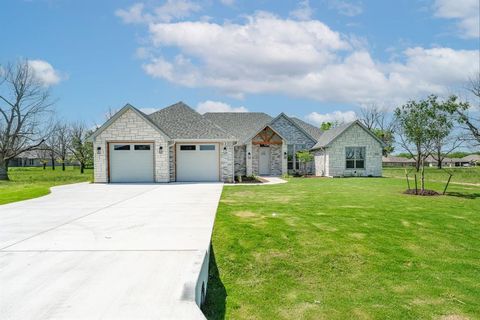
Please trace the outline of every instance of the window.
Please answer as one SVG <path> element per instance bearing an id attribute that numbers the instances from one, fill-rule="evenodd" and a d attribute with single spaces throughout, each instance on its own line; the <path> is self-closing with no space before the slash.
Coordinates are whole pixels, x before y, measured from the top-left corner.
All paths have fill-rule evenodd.
<path id="1" fill-rule="evenodd" d="M 287 166 L 288 170 L 293 170 L 294 152 L 294 146 L 290 144 L 288 145 L 287 146 Z"/>
<path id="2" fill-rule="evenodd" d="M 346 168 L 349 169 L 365 169 L 365 158 L 366 148 L 364 147 L 346 147 Z"/>
<path id="3" fill-rule="evenodd" d="M 181 145 L 180 148 L 181 151 L 194 151 L 196 150 L 196 146 L 194 145 Z"/>
<path id="4" fill-rule="evenodd" d="M 146 151 L 150 150 L 150 145 L 134 145 L 134 150 L 139 151 Z"/>
<path id="5" fill-rule="evenodd" d="M 130 145 L 114 145 L 114 150 L 124 151 L 125 150 L 130 150 Z"/>
<path id="6" fill-rule="evenodd" d="M 215 145 L 200 145 L 200 151 L 211 151 L 215 150 Z"/>

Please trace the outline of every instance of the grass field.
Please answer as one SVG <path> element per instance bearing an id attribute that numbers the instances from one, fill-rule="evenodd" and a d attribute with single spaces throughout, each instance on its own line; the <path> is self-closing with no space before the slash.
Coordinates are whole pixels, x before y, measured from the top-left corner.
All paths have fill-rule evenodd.
<path id="1" fill-rule="evenodd" d="M 453 174 L 451 182 L 456 183 L 469 183 L 480 184 L 480 167 L 468 167 L 446 168 L 440 170 L 436 168 L 432 168 L 428 167 L 425 172 L 426 181 L 430 181 L 447 182 L 449 175 L 449 173 Z M 401 178 L 405 179 L 405 168 L 383 168 L 383 177 L 390 177 Z M 413 180 L 414 168 L 406 168 Z"/>
<path id="2" fill-rule="evenodd" d="M 225 187 L 218 210 L 214 231 L 209 285 L 205 313 L 209 319 L 468 319 L 480 319 L 480 187 L 452 185 L 448 196 L 425 197 L 404 195 L 405 183 L 400 179 L 377 178 L 309 179 L 293 178 L 286 185 Z M 441 191 L 444 184 L 430 182 L 428 187 Z"/>
<path id="3" fill-rule="evenodd" d="M 2 204 L 29 199 L 45 195 L 49 193 L 52 186 L 88 181 L 92 181 L 92 174 L 93 170 L 87 169 L 84 174 L 80 174 L 79 168 L 73 167 L 67 167 L 66 171 L 62 171 L 60 166 L 53 171 L 48 166 L 46 169 L 34 167 L 26 167 L 22 168 L 14 167 L 9 169 L 9 173 L 10 181 L 0 181 L 0 205 Z"/>

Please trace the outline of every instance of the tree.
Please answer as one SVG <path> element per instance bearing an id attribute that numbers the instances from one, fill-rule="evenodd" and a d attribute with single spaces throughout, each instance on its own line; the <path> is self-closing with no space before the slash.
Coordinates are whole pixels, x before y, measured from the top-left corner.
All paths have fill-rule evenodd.
<path id="1" fill-rule="evenodd" d="M 15 157 L 24 152 L 36 149 L 44 142 L 49 133 L 52 102 L 51 103 L 48 89 L 38 80 L 27 60 L 23 60 L 13 64 L 8 64 L 4 67 L 0 67 L 0 180 L 8 180 L 8 162 Z"/>
<path id="2" fill-rule="evenodd" d="M 57 136 L 55 133 L 57 129 L 58 125 L 58 123 L 57 123 L 53 125 L 53 127 L 52 132 L 46 138 L 45 144 L 45 149 L 48 154 L 48 157 L 51 163 L 51 166 L 52 170 L 55 170 L 55 163 L 57 156 L 57 145 L 58 141 L 57 140 Z"/>
<path id="3" fill-rule="evenodd" d="M 68 156 L 71 143 L 71 139 L 70 135 L 69 126 L 64 123 L 58 123 L 53 134 L 56 136 L 56 153 L 58 158 L 62 165 L 62 171 L 65 171 L 65 165 Z"/>
<path id="4" fill-rule="evenodd" d="M 386 110 L 377 106 L 376 104 L 369 104 L 371 105 L 362 108 L 360 116 L 358 117 L 360 121 L 380 139 L 386 145 L 383 147 L 382 154 L 387 157 L 390 154 L 394 151 L 394 122 L 392 118 Z"/>
<path id="5" fill-rule="evenodd" d="M 455 117 L 456 120 L 463 128 L 468 133 L 465 140 L 472 143 L 478 147 L 480 144 L 480 117 L 475 115 L 470 112 L 472 108 L 468 102 L 459 102 L 457 96 L 452 95 L 449 99 L 447 104 L 444 105 L 444 110 L 448 112 Z M 469 85 L 467 89 L 475 98 L 477 103 L 478 103 L 477 107 L 480 107 L 480 73 L 475 78 L 471 79 Z"/>
<path id="6" fill-rule="evenodd" d="M 320 126 L 320 128 L 322 131 L 326 131 L 331 129 L 333 127 L 333 123 L 331 122 L 322 122 Z"/>
<path id="7" fill-rule="evenodd" d="M 409 153 L 415 161 L 416 172 L 421 171 L 421 188 L 424 192 L 424 172 L 425 160 L 430 154 L 432 149 L 435 132 L 434 124 L 435 114 L 433 105 L 436 104 L 437 97 L 433 95 L 424 100 L 416 101 L 410 101 L 404 105 L 395 109 L 395 119 L 398 133 L 402 147 Z"/>
<path id="8" fill-rule="evenodd" d="M 80 164 L 80 171 L 83 175 L 85 167 L 93 162 L 93 146 L 91 142 L 87 141 L 87 137 L 91 134 L 86 128 L 84 123 L 79 122 L 73 124 L 70 129 L 71 144 L 70 144 L 69 148 L 72 153 L 74 157 Z"/>
<path id="9" fill-rule="evenodd" d="M 296 157 L 300 164 L 302 169 L 302 173 L 305 174 L 306 174 L 306 164 L 314 159 L 314 157 L 309 151 L 305 150 L 306 151 L 300 151 L 296 153 Z"/>
<path id="10" fill-rule="evenodd" d="M 36 156 L 39 160 L 39 161 L 42 165 L 43 169 L 45 170 L 47 165 L 49 161 L 49 151 L 47 148 L 43 147 L 40 147 L 34 151 L 36 155 Z"/>
<path id="11" fill-rule="evenodd" d="M 432 125 L 436 129 L 432 131 L 433 135 L 433 147 L 432 156 L 437 162 L 437 167 L 441 170 L 443 161 L 447 156 L 461 145 L 462 141 L 459 137 L 453 136 L 454 122 L 453 118 L 446 110 L 446 105 L 453 103 L 450 97 L 446 102 L 438 102 L 434 99 L 431 106 L 434 116 Z"/>

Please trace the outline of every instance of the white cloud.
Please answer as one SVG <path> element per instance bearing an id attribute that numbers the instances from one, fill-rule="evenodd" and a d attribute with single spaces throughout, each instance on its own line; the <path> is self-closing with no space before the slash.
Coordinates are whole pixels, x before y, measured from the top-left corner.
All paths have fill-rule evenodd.
<path id="1" fill-rule="evenodd" d="M 290 12 L 290 16 L 299 20 L 310 20 L 313 14 L 313 10 L 310 5 L 309 0 L 300 0 L 298 6 L 298 8 Z"/>
<path id="2" fill-rule="evenodd" d="M 160 109 L 154 108 L 140 108 L 139 110 L 144 113 L 148 115 L 149 114 L 153 113 L 159 110 Z"/>
<path id="3" fill-rule="evenodd" d="M 328 6 L 333 9 L 337 10 L 340 14 L 351 17 L 354 16 L 360 15 L 363 11 L 363 10 L 362 6 L 358 3 L 353 3 L 348 1 L 342 0 L 329 0 L 328 2 Z"/>
<path id="4" fill-rule="evenodd" d="M 317 125 L 317 126 L 321 125 L 322 122 L 343 123 L 350 122 L 356 120 L 356 113 L 353 111 L 335 111 L 333 112 L 324 114 L 316 113 L 318 112 L 313 112 L 309 114 L 305 117 L 305 119 Z"/>
<path id="5" fill-rule="evenodd" d="M 28 60 L 28 64 L 33 71 L 36 78 L 45 86 L 49 86 L 57 84 L 62 80 L 62 78 L 58 71 L 55 70 L 51 64 L 43 60 Z"/>
<path id="6" fill-rule="evenodd" d="M 269 93 L 279 93 L 291 96 L 315 99 L 321 101 L 362 104 L 371 102 L 391 104 L 402 103 L 406 100 L 433 93 L 441 94 L 456 86 L 463 84 L 478 66 L 478 52 L 474 50 L 456 50 L 448 48 L 409 48 L 398 54 L 395 59 L 384 62 L 375 60 L 368 51 L 368 47 L 352 37 L 343 36 L 318 20 L 300 21 L 280 18 L 269 13 L 262 12 L 246 17 L 245 23 L 226 22 L 222 24 L 202 21 L 188 21 L 172 23 L 153 23 L 149 25 L 151 44 L 155 49 L 169 48 L 177 51 L 173 57 L 159 55 L 147 58 L 142 66 L 148 75 L 188 87 L 205 87 L 214 88 L 232 96 L 241 97 L 246 94 Z"/>
<path id="7" fill-rule="evenodd" d="M 458 21 L 457 24 L 461 36 L 465 38 L 476 38 L 480 37 L 480 1 L 476 0 L 436 0 L 434 5 L 435 15 L 436 17 L 448 19 L 454 19 Z"/>
<path id="8" fill-rule="evenodd" d="M 201 6 L 194 2 L 187 0 L 168 0 L 162 5 L 151 8 L 152 13 L 146 12 L 145 3 L 136 3 L 127 9 L 119 9 L 115 11 L 115 14 L 122 19 L 124 23 L 132 24 L 162 22 L 169 22 L 187 17 L 193 13 L 202 10 Z"/>
<path id="9" fill-rule="evenodd" d="M 226 103 L 215 101 L 208 100 L 198 104 L 196 109 L 199 113 L 203 114 L 207 112 L 249 112 L 247 111 L 249 110 L 242 106 L 240 107 L 233 107 Z"/>

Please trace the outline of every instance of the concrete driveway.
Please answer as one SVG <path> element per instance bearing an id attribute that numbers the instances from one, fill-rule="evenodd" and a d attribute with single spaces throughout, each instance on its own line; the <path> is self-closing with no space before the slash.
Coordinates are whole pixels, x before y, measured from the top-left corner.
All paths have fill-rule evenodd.
<path id="1" fill-rule="evenodd" d="M 209 246 L 216 211 L 222 188 L 221 183 L 201 184 L 153 184 L 149 185 L 121 184 L 78 184 L 53 188 L 51 194 L 41 198 L 0 206 L 0 314 L 2 319 L 204 319 L 198 307 L 202 294 L 202 286 L 206 286 Z"/>

